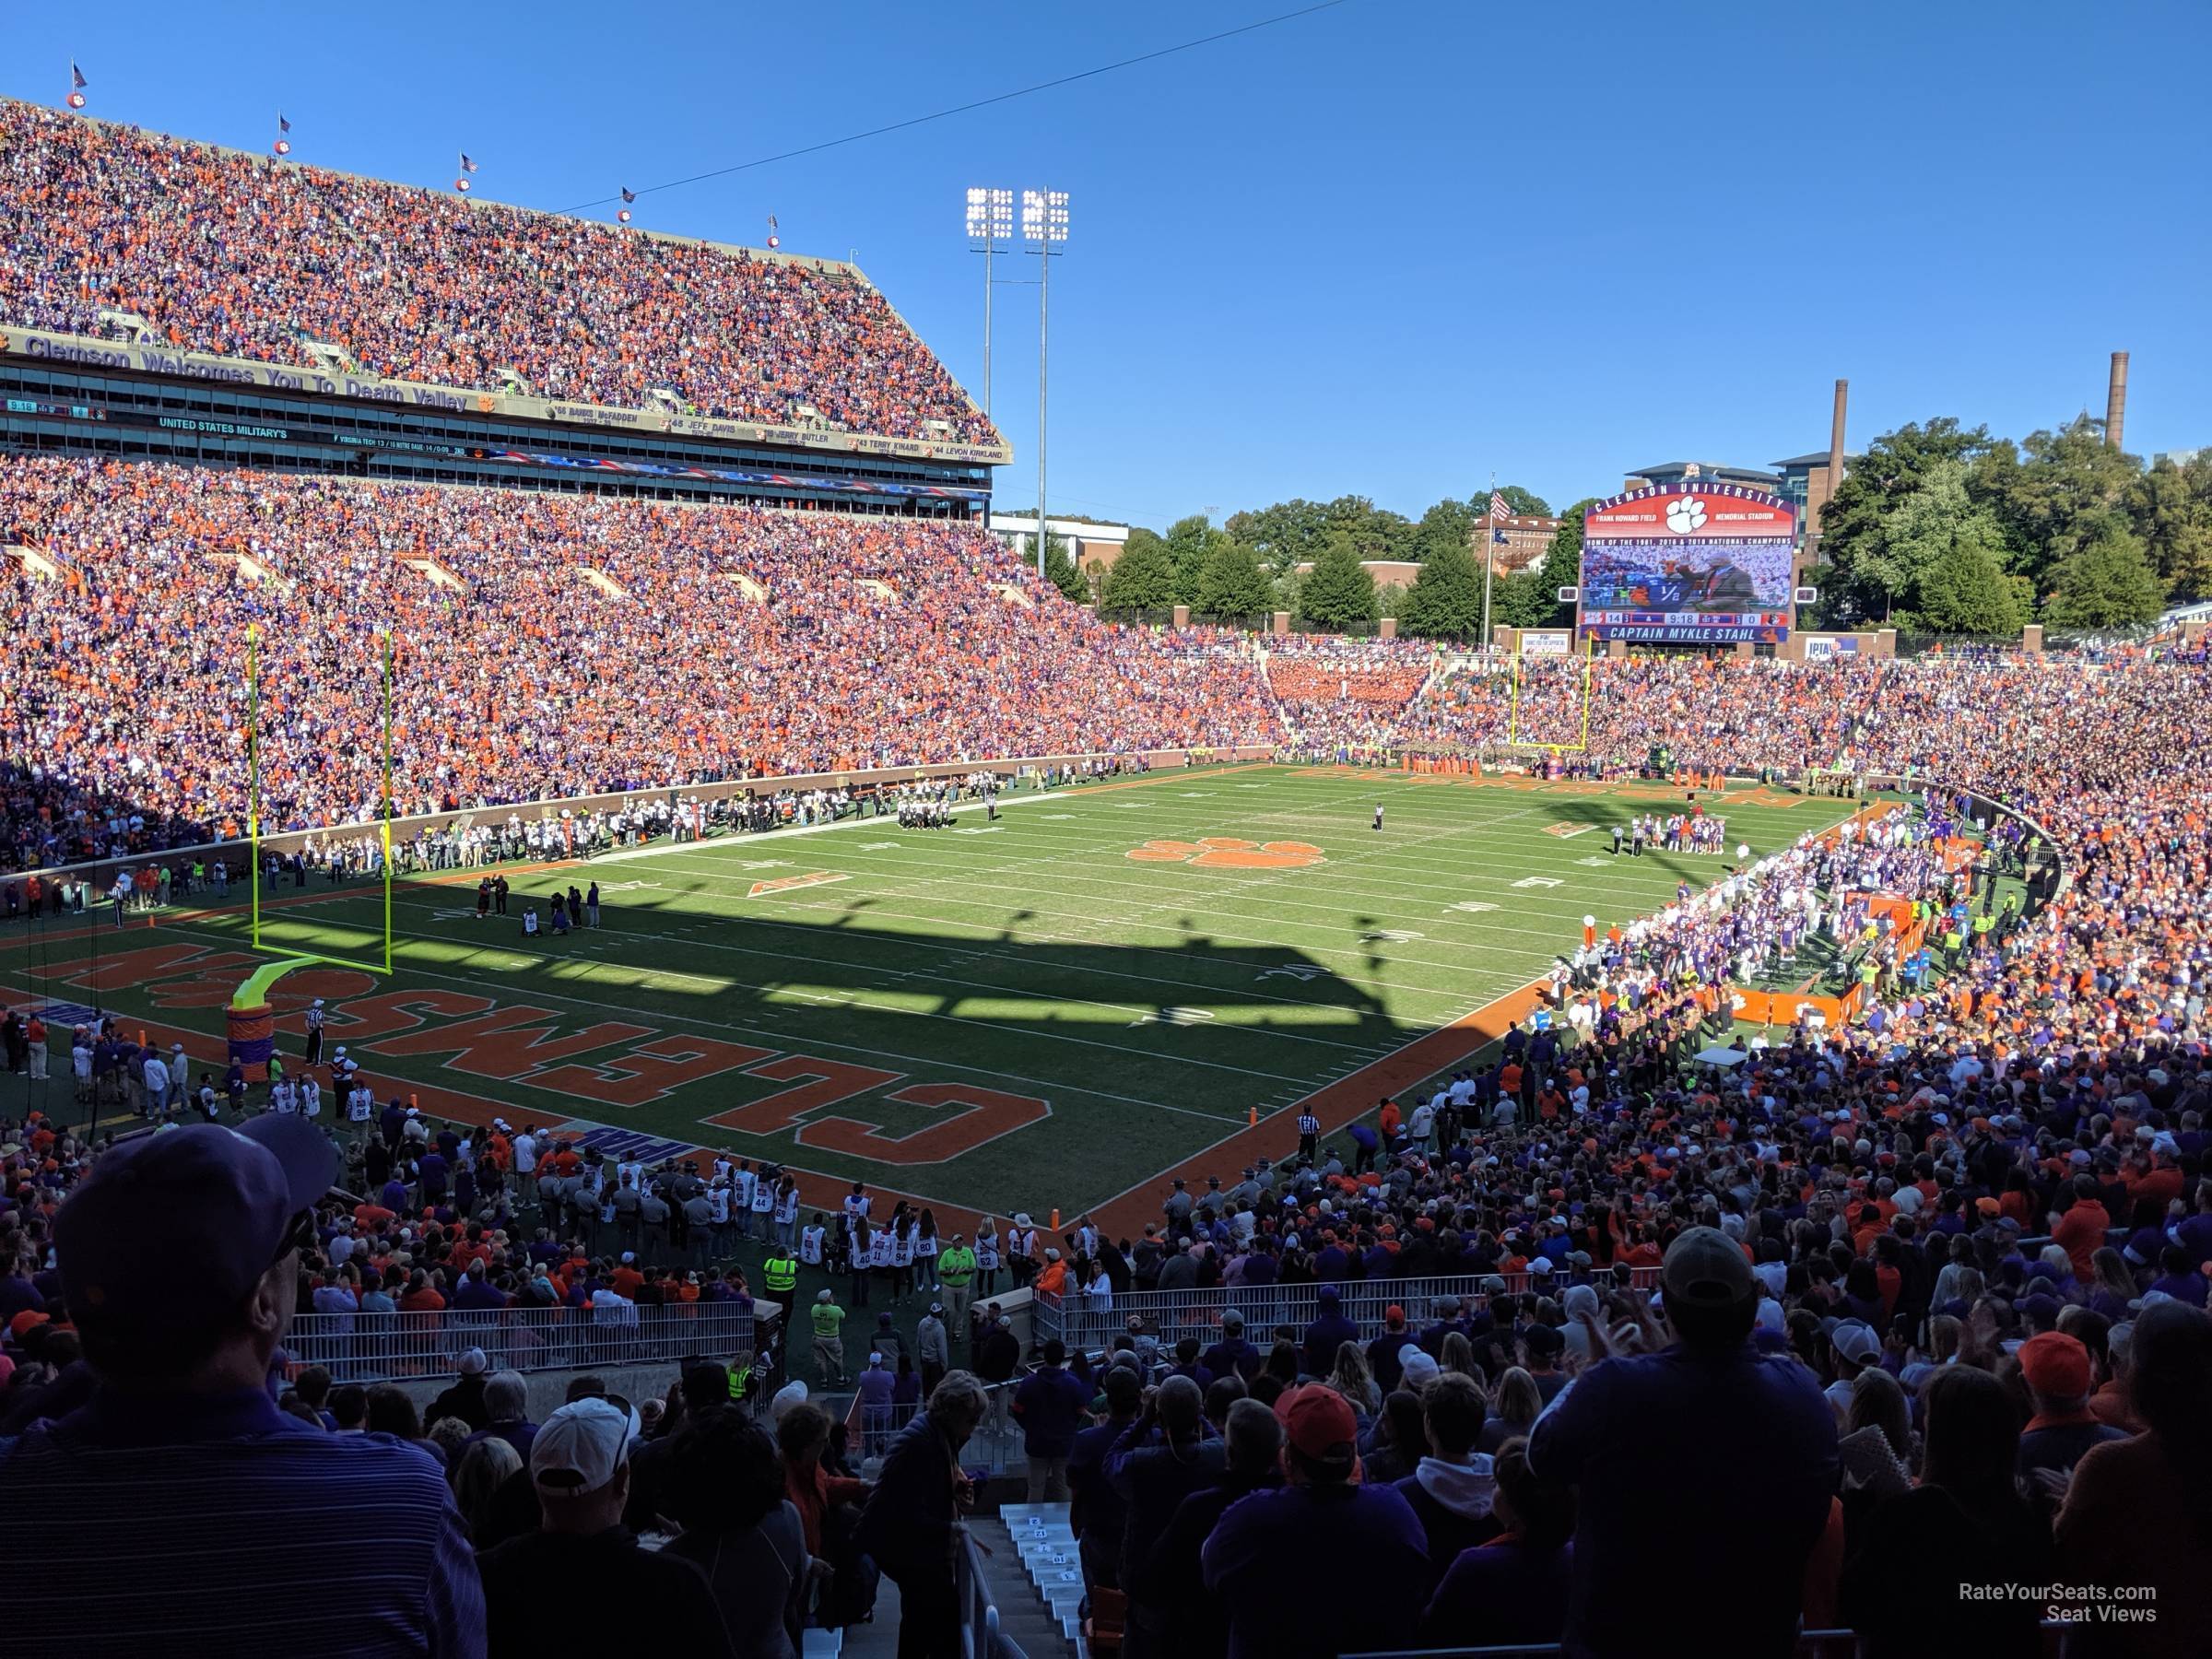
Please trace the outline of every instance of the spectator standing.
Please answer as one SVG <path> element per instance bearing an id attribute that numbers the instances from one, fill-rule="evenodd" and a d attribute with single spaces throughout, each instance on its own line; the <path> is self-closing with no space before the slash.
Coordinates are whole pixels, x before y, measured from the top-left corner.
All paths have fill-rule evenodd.
<path id="1" fill-rule="evenodd" d="M 786 1498 L 783 1470 L 775 1440 L 743 1412 L 727 1402 L 689 1413 L 675 1442 L 668 1494 L 672 1516 L 684 1528 L 665 1553 L 697 1566 L 710 1585 L 732 1653 L 738 1659 L 798 1659 L 812 1565 L 799 1512 Z"/>
<path id="2" fill-rule="evenodd" d="M 1143 1382 L 1135 1367 L 1119 1363 L 1109 1368 L 1100 1384 L 1107 1410 L 1105 1421 L 1077 1432 L 1067 1461 L 1067 1482 L 1071 1495 L 1070 1525 L 1078 1542 L 1078 1557 L 1088 1592 L 1121 1587 L 1120 1557 L 1126 1521 L 1125 1503 L 1105 1477 L 1104 1465 L 1108 1451 L 1138 1417 L 1143 1406 Z"/>
<path id="3" fill-rule="evenodd" d="M 1244 1397 L 1230 1405 L 1224 1425 L 1226 1465 L 1219 1483 L 1195 1491 L 1180 1502 L 1164 1533 L 1151 1545 L 1140 1573 L 1148 1603 L 1157 1609 L 1163 1628 L 1161 1648 L 1172 1659 L 1211 1659 L 1228 1649 L 1229 1625 L 1219 1601 L 1206 1591 L 1202 1562 L 1203 1547 L 1225 1512 L 1244 1497 L 1280 1486 L 1281 1425 L 1269 1406 Z"/>
<path id="4" fill-rule="evenodd" d="M 2035 1412 L 2020 1436 L 2018 1472 L 2030 1499 L 2047 1513 L 2055 1514 L 2057 1506 L 2053 1494 L 2064 1492 L 2065 1481 L 2084 1455 L 2096 1445 L 2128 1439 L 2126 1431 L 2101 1422 L 2090 1410 L 2091 1370 L 2088 1353 L 2077 1338 L 2054 1330 L 2031 1336 L 2017 1352 L 2021 1376 L 2030 1391 Z"/>
<path id="5" fill-rule="evenodd" d="M 1022 1426 L 1028 1469 L 1028 1490 L 1030 1502 L 1059 1502 L 1068 1500 L 1067 1465 L 1078 1428 L 1090 1403 L 1090 1390 L 1065 1369 L 1065 1349 L 1057 1337 L 1043 1344 L 1041 1368 L 1024 1380 L 1015 1391 L 1011 1410 Z"/>
<path id="6" fill-rule="evenodd" d="M 555 1410 L 532 1445 L 527 1465 L 542 1512 L 539 1530 L 504 1542 L 481 1558 L 488 1659 L 543 1659 L 549 1652 L 618 1653 L 633 1641 L 641 1610 L 650 1609 L 658 1640 L 687 1659 L 714 1659 L 733 1653 L 707 1580 L 692 1563 L 666 1552 L 643 1551 L 620 1520 L 629 1493 L 631 1415 L 606 1399 L 586 1397 Z M 575 1594 L 554 1593 L 554 1587 L 573 1587 Z"/>
<path id="7" fill-rule="evenodd" d="M 2182 1659 L 2212 1651 L 2212 1419 L 2206 1407 L 2212 1395 L 2212 1317 L 2181 1303 L 2168 1302 L 2148 1307 L 2136 1321 L 2130 1346 L 2133 1400 L 2147 1430 L 2132 1439 L 2092 1446 L 2075 1469 L 2056 1526 L 2057 1557 L 2069 1578 L 2109 1586 L 2147 1584 L 2156 1588 L 2155 1622 L 2099 1630 L 2100 1653 Z"/>
<path id="8" fill-rule="evenodd" d="M 1322 1384 L 1306 1384 L 1283 1396 L 1276 1408 L 1288 1442 L 1282 1457 L 1288 1484 L 1279 1489 L 1257 1491 L 1228 1508 L 1209 1535 L 1200 1555 L 1205 1584 L 1219 1596 L 1230 1627 L 1229 1659 L 1329 1659 L 1349 1650 L 1409 1645 L 1430 1585 L 1425 1542 L 1418 1519 L 1395 1488 L 1359 1485 L 1356 1419 L 1343 1395 Z M 1313 1594 L 1314 1540 L 1328 1539 L 1328 1571 L 1357 1594 Z"/>
<path id="9" fill-rule="evenodd" d="M 901 1590 L 898 1659 L 960 1659 L 962 1638 L 957 1585 L 956 1553 L 961 1546 L 960 1511 L 972 1498 L 972 1486 L 958 1464 L 959 1452 L 982 1421 L 988 1406 L 981 1384 L 967 1371 L 954 1371 L 940 1383 L 924 1408 L 895 1440 L 861 1519 L 860 1544 Z"/>
<path id="10" fill-rule="evenodd" d="M 1423 1618 L 1419 1641 L 1425 1645 L 1447 1646 L 1463 1640 L 1467 1630 L 1479 1629 L 1486 1643 L 1544 1646 L 1561 1641 L 1571 1597 L 1574 1510 L 1571 1494 L 1563 1487 L 1538 1479 L 1529 1467 L 1525 1441 L 1515 1439 L 1496 1454 L 1493 1512 L 1502 1530 L 1484 1544 L 1465 1550 L 1449 1564 Z"/>
<path id="11" fill-rule="evenodd" d="M 1487 1542 L 1501 1529 L 1491 1510 L 1495 1483 L 1492 1456 L 1474 1451 L 1488 1412 L 1481 1388 L 1471 1378 L 1447 1371 L 1426 1384 L 1420 1395 L 1428 1453 L 1411 1474 L 1394 1485 L 1416 1513 L 1427 1541 L 1431 1589 L 1463 1551 Z"/>
<path id="12" fill-rule="evenodd" d="M 313 1239 L 312 1211 L 337 1171 L 334 1148 L 300 1119 L 268 1115 L 237 1131 L 198 1124 L 128 1141 L 104 1153 L 53 1219 L 61 1288 L 97 1387 L 87 1406 L 0 1442 L 0 1559 L 40 1563 L 41 1594 L 18 1598 L 6 1623 L 10 1657 L 160 1651 L 184 1630 L 201 1651 L 356 1655 L 482 1654 L 485 1614 L 477 1568 L 439 1465 L 417 1448 L 374 1435 L 334 1435 L 277 1409 L 266 1386 L 272 1362 L 298 1298 L 299 1251 Z M 335 1537 L 369 1552 L 379 1567 L 332 1594 L 327 1551 Z M 192 1250 L 192 1272 L 160 1269 L 182 1244 Z M 55 1539 L 97 1538 L 98 1549 L 54 1551 Z M 281 1528 L 253 1524 L 280 1514 Z"/>
<path id="13" fill-rule="evenodd" d="M 1538 1477 L 1580 1488 L 1568 1646 L 1595 1655 L 1648 1652 L 1651 1614 L 1704 1571 L 1714 1540 L 1729 1540 L 1732 1591 L 1702 1605 L 1699 1640 L 1718 1653 L 1787 1655 L 1794 1649 L 1806 1563 L 1827 1524 L 1838 1477 L 1837 1425 L 1816 1381 L 1794 1359 L 1760 1354 L 1749 1342 L 1759 1287 L 1741 1248 L 1717 1229 L 1692 1226 L 1675 1239 L 1661 1268 L 1661 1296 L 1676 1342 L 1660 1353 L 1605 1359 L 1563 1391 L 1535 1424 L 1528 1456 Z"/>
<path id="14" fill-rule="evenodd" d="M 1130 1597 L 1124 1645 L 1129 1659 L 1147 1659 L 1158 1651 L 1166 1634 L 1165 1613 L 1131 1577 L 1186 1497 L 1218 1482 L 1227 1465 L 1222 1442 L 1204 1440 L 1203 1392 L 1190 1377 L 1171 1376 L 1151 1393 L 1138 1417 L 1107 1452 L 1105 1476 L 1127 1508 L 1118 1571 Z"/>
<path id="15" fill-rule="evenodd" d="M 1919 1485 L 1879 1501 L 1855 1527 L 1839 1585 L 1840 1614 L 1866 1641 L 1869 1659 L 1888 1659 L 1935 1651 L 2029 1656 L 2041 1653 L 2040 1606 L 2016 1600 L 1973 1600 L 1961 1595 L 1961 1585 L 2048 1583 L 2053 1569 L 2050 1527 L 2018 1488 L 2019 1419 L 2008 1391 L 1987 1372 L 1956 1365 L 1936 1375 L 1927 1387 L 1924 1472 Z"/>

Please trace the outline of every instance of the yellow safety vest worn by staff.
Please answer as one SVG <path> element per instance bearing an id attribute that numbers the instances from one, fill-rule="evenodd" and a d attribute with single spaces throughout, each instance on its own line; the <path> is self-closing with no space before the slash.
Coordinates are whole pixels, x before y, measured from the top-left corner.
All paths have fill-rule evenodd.
<path id="1" fill-rule="evenodd" d="M 763 1269 L 766 1288 L 771 1292 L 788 1292 L 795 1288 L 797 1271 L 795 1259 L 780 1251 L 767 1257 Z"/>

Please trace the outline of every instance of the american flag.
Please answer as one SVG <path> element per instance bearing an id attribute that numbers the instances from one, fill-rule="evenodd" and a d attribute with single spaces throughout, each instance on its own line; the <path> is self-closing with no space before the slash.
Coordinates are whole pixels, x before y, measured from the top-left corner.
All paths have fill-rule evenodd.
<path id="1" fill-rule="evenodd" d="M 461 152 L 459 159 L 461 171 L 465 173 L 473 173 L 478 171 L 477 163 L 465 152 Z"/>
<path id="2" fill-rule="evenodd" d="M 1489 499 L 1488 509 L 1488 516 L 1493 521 L 1505 521 L 1512 516 L 1511 507 L 1501 493 L 1494 489 Z"/>
<path id="3" fill-rule="evenodd" d="M 636 199 L 636 194 L 627 187 L 620 187 L 620 198 L 624 204 L 632 204 Z"/>
<path id="4" fill-rule="evenodd" d="M 280 112 L 278 119 L 279 130 L 281 134 L 288 134 L 291 129 L 291 124 Z"/>
<path id="5" fill-rule="evenodd" d="M 89 84 L 73 60 L 70 66 L 73 89 L 82 90 Z"/>

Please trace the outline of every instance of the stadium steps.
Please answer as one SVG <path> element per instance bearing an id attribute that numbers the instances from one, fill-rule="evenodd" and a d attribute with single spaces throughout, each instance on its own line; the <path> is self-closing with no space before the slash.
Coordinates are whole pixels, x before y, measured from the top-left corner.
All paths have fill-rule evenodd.
<path id="1" fill-rule="evenodd" d="M 972 1535 L 992 1553 L 982 1558 L 983 1573 L 998 1612 L 1001 1634 L 1031 1659 L 1076 1659 L 1079 1652 L 1080 1606 L 1083 1591 L 1076 1543 L 1068 1525 L 1068 1504 L 1006 1504 L 996 1519 L 978 1517 L 968 1523 Z"/>

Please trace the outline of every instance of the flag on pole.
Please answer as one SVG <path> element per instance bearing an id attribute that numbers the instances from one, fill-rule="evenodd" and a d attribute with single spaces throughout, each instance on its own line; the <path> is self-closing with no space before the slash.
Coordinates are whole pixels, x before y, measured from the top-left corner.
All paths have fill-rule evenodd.
<path id="1" fill-rule="evenodd" d="M 66 106 L 73 110 L 81 110 L 86 107 L 87 100 L 83 89 L 89 84 L 73 59 L 70 64 L 71 89 L 65 99 Z"/>
<path id="2" fill-rule="evenodd" d="M 454 189 L 460 193 L 466 194 L 472 188 L 467 176 L 477 171 L 477 164 L 465 152 L 459 152 L 459 173 L 454 182 Z"/>
<path id="3" fill-rule="evenodd" d="M 1488 516 L 1493 521 L 1502 521 L 1512 517 L 1511 507 L 1501 493 L 1493 488 L 1488 504 Z"/>
<path id="4" fill-rule="evenodd" d="M 767 245 L 770 250 L 776 250 L 780 248 L 780 238 L 778 234 L 778 223 L 776 216 L 772 215 L 768 216 L 767 224 L 768 229 Z"/>
<path id="5" fill-rule="evenodd" d="M 477 164 L 465 152 L 460 152 L 459 157 L 460 171 L 465 173 L 473 173 L 478 171 Z"/>
<path id="6" fill-rule="evenodd" d="M 618 209 L 617 217 L 619 223 L 626 225 L 630 223 L 633 217 L 629 205 L 634 203 L 637 194 L 627 187 L 618 187 L 620 198 L 624 206 Z"/>
<path id="7" fill-rule="evenodd" d="M 291 147 L 287 136 L 291 129 L 291 124 L 287 117 L 280 112 L 278 115 L 278 135 L 272 147 L 275 154 L 279 157 L 290 154 Z"/>
<path id="8" fill-rule="evenodd" d="M 622 200 L 626 205 L 634 203 L 637 194 L 626 187 L 620 187 L 620 195 Z"/>

